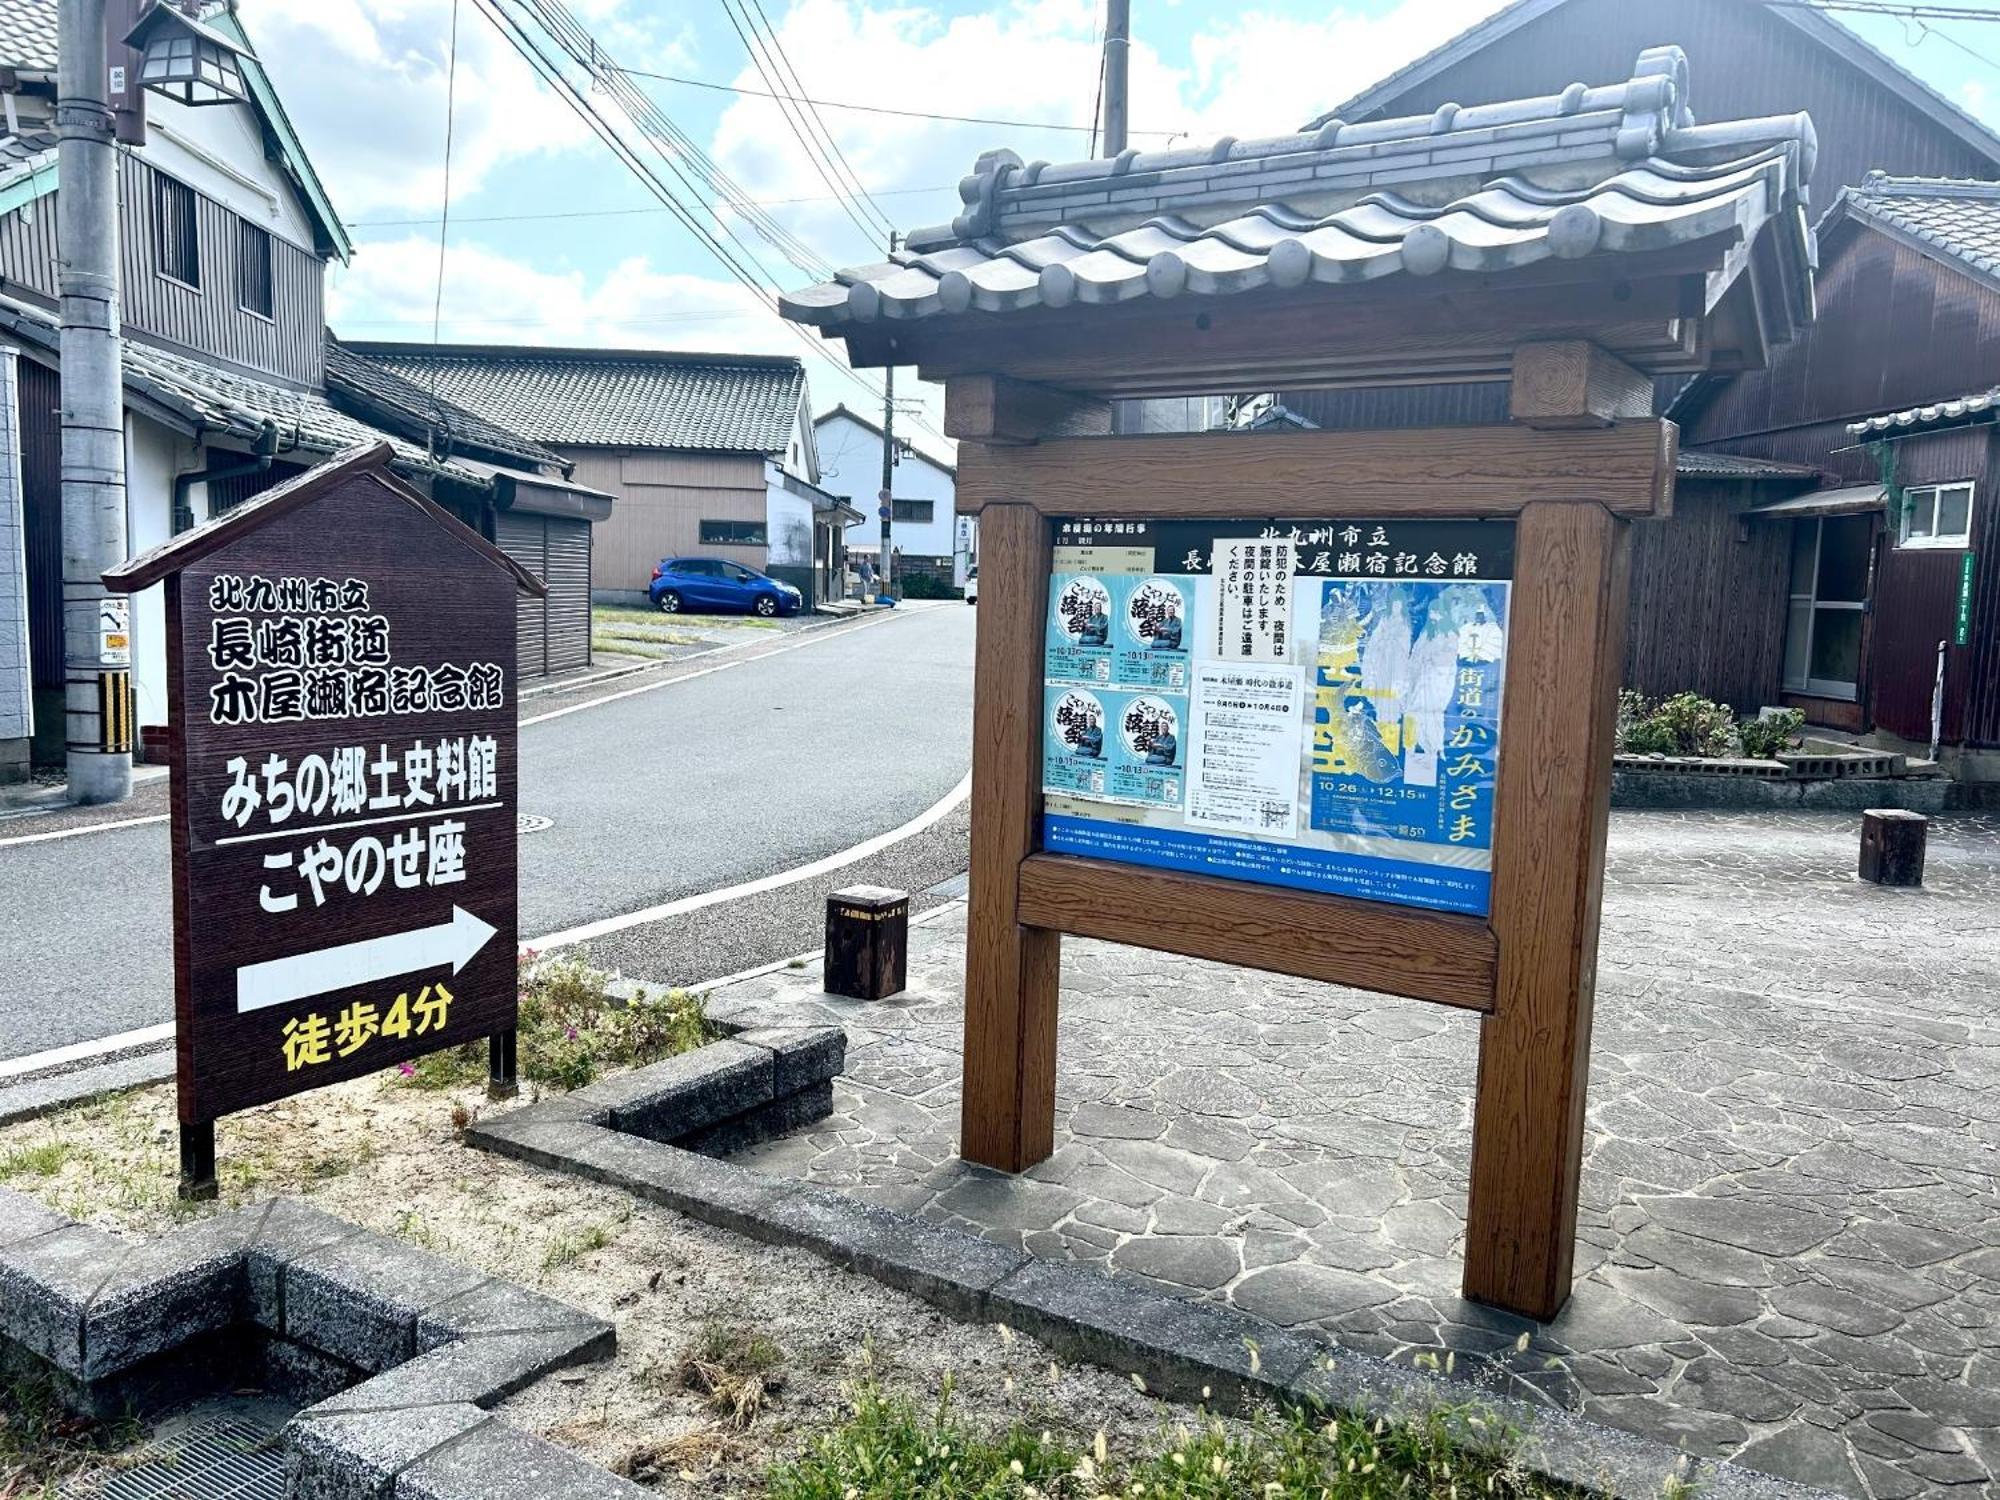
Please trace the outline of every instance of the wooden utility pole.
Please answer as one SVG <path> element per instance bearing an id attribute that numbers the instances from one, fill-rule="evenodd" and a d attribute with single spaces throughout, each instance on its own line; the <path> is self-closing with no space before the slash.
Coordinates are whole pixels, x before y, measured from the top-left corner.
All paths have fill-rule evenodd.
<path id="1" fill-rule="evenodd" d="M 1108 0 L 1104 40 L 1104 89 L 1103 156 L 1116 157 L 1126 149 L 1128 136 L 1130 14 L 1130 0 Z"/>

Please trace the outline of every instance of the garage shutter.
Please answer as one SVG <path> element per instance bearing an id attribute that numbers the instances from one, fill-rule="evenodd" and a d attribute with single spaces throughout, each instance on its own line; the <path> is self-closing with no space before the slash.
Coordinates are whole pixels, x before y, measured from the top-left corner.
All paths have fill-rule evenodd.
<path id="1" fill-rule="evenodd" d="M 546 567 L 542 575 L 549 588 L 546 609 L 546 666 L 551 673 L 587 667 L 590 659 L 592 525 L 586 520 L 561 517 L 544 518 Z"/>
<path id="2" fill-rule="evenodd" d="M 543 517 L 502 512 L 495 514 L 495 544 L 512 559 L 548 583 L 546 528 Z M 546 606 L 548 602 L 523 590 L 517 595 L 518 675 L 523 679 L 541 676 L 548 672 Z"/>

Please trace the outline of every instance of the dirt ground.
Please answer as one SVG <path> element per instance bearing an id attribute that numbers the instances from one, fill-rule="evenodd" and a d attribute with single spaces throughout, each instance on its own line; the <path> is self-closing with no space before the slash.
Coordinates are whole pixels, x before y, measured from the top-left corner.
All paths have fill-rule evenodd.
<path id="1" fill-rule="evenodd" d="M 992 1326 L 960 1324 L 921 1302 L 796 1250 L 773 1249 L 606 1189 L 471 1150 L 455 1139 L 468 1113 L 488 1108 L 481 1089 L 428 1090 L 390 1072 L 231 1117 L 219 1125 L 220 1204 L 189 1207 L 175 1198 L 176 1143 L 171 1087 L 153 1087 L 0 1129 L 0 1181 L 81 1220 L 118 1232 L 155 1232 L 206 1213 L 283 1194 L 301 1195 L 328 1211 L 572 1303 L 615 1322 L 620 1346 L 613 1360 L 546 1378 L 500 1408 L 507 1419 L 672 1493 L 755 1494 L 770 1462 L 792 1455 L 845 1414 L 844 1389 L 871 1373 L 887 1389 L 930 1401 L 951 1378 L 955 1413 L 998 1427 L 1017 1419 L 1088 1446 L 1102 1429 L 1112 1450 L 1131 1451 L 1194 1412 L 1146 1397 L 1125 1374 L 1059 1364 L 1036 1342 Z M 776 1387 L 744 1428 L 712 1411 L 680 1375 L 685 1358 L 715 1326 L 759 1332 L 781 1351 L 767 1380 Z"/>

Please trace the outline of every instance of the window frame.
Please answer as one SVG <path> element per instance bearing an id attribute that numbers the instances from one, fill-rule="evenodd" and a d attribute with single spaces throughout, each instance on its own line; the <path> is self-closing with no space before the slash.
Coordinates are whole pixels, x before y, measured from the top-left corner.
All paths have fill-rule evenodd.
<path id="1" fill-rule="evenodd" d="M 1964 479 L 1908 486 L 1901 490 L 1902 501 L 1897 518 L 1897 549 L 1902 550 L 1964 550 L 1970 547 L 1978 491 L 1975 481 Z M 1964 531 L 1945 536 L 1938 535 L 1936 531 L 1942 498 L 1946 492 L 1963 489 L 1966 495 L 1966 518 Z M 1919 494 L 1928 498 L 1931 535 L 1913 538 L 1909 536 L 1910 521 L 1916 510 L 1916 498 Z"/>
<path id="2" fill-rule="evenodd" d="M 237 218 L 236 301 L 239 310 L 268 322 L 275 322 L 275 237 L 260 226 Z M 250 278 L 246 275 L 253 262 L 252 247 L 261 241 L 262 250 L 261 286 L 267 304 L 261 308 L 248 301 Z"/>
<path id="3" fill-rule="evenodd" d="M 892 497 L 892 522 L 920 525 L 932 524 L 935 519 L 935 500 L 921 497 Z M 924 514 L 901 514 L 902 507 L 920 507 L 924 507 Z"/>
<path id="4" fill-rule="evenodd" d="M 1859 702 L 1862 675 L 1866 662 L 1865 636 L 1856 664 L 1856 676 L 1852 683 L 1812 677 L 1811 673 L 1818 614 L 1824 610 L 1851 612 L 1862 616 L 1864 633 L 1871 600 L 1821 600 L 1818 594 L 1826 522 L 1840 516 L 1816 516 L 1798 519 L 1793 525 L 1813 524 L 1814 530 L 1812 563 L 1810 571 L 1811 589 L 1803 594 L 1792 589 L 1789 575 L 1787 580 L 1786 639 L 1780 663 L 1781 690 L 1786 693 L 1843 702 Z M 1794 616 L 1803 603 L 1806 611 L 1807 631 L 1800 657 L 1804 669 L 1795 679 L 1788 668 Z M 1863 584 L 1864 595 L 1872 592 L 1872 564 L 1875 543 L 1871 542 L 1869 553 L 1869 573 Z"/>
<path id="5" fill-rule="evenodd" d="M 202 290 L 201 270 L 200 195 L 189 185 L 156 170 L 152 176 L 153 246 L 156 274 L 177 286 L 197 292 Z M 185 231 L 186 245 L 184 259 L 177 245 L 169 249 L 170 221 Z M 191 277 L 179 274 L 180 269 L 191 269 Z"/>
<path id="6" fill-rule="evenodd" d="M 714 518 L 705 518 L 698 521 L 699 544 L 703 546 L 768 546 L 768 521 L 762 520 Z M 736 528 L 741 528 L 750 535 L 734 535 Z"/>

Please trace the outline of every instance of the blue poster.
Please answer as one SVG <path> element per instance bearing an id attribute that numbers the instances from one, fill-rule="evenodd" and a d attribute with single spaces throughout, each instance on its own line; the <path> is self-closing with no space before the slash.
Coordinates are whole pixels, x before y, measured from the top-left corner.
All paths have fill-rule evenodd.
<path id="1" fill-rule="evenodd" d="M 1115 685 L 1137 689 L 1155 689 L 1182 695 L 1188 691 L 1194 615 L 1193 579 L 1155 576 L 1106 580 L 1118 586 L 1117 637 L 1112 673 Z"/>
<path id="2" fill-rule="evenodd" d="M 1134 805 L 1179 809 L 1184 799 L 1186 699 L 1162 694 L 1134 693 L 1057 685 L 1045 687 L 1044 792 Z"/>
<path id="3" fill-rule="evenodd" d="M 1048 624 L 1045 639 L 1045 681 L 1053 683 L 1111 684 L 1112 623 L 1117 604 L 1114 589 L 1121 591 L 1124 580 L 1111 576 L 1084 574 L 1056 574 L 1051 580 Z"/>
<path id="4" fill-rule="evenodd" d="M 1430 579 L 1340 579 L 1322 583 L 1314 693 L 1310 825 L 1319 830 L 1478 850 L 1491 849 L 1508 584 Z"/>
<path id="5" fill-rule="evenodd" d="M 1043 782 L 1045 792 L 1096 798 L 1106 797 L 1110 783 L 1106 709 L 1102 696 L 1082 687 L 1046 686 L 1045 691 L 1045 720 L 1043 730 Z"/>

